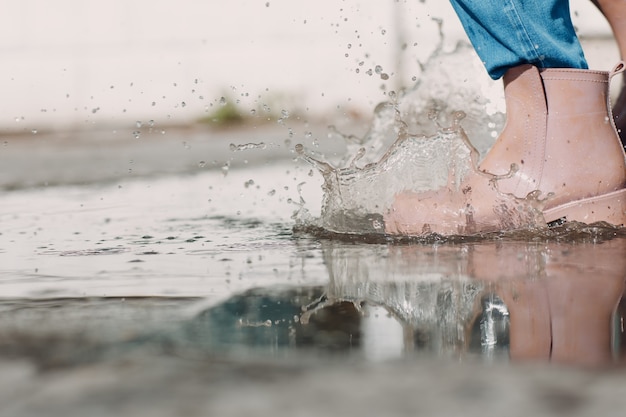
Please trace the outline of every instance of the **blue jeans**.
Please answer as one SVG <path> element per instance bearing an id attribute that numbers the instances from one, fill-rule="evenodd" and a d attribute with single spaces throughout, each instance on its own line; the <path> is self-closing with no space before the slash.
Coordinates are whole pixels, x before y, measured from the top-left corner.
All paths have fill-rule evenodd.
<path id="1" fill-rule="evenodd" d="M 575 33 L 570 14 L 569 0 L 450 0 L 471 42 L 493 80 L 500 78 L 509 68 L 523 64 L 531 64 L 541 68 L 573 68 L 588 69 L 587 63 L 579 41 Z"/>

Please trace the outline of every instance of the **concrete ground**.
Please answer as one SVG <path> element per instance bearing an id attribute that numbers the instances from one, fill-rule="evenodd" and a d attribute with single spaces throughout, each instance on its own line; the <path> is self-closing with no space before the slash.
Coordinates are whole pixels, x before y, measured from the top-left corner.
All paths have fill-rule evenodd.
<path id="1" fill-rule="evenodd" d="M 29 361 L 0 360 L 2 387 L 0 394 L 0 415 L 5 417 L 22 416 L 162 416 L 309 416 L 332 415 L 352 416 L 373 415 L 404 416 L 476 416 L 495 415 L 518 416 L 622 416 L 626 405 L 623 394 L 626 381 L 624 370 L 592 371 L 541 365 L 494 365 L 423 359 L 374 364 L 318 360 L 239 360 L 227 357 L 189 358 L 145 352 L 87 365 L 45 371 L 37 370 Z"/>

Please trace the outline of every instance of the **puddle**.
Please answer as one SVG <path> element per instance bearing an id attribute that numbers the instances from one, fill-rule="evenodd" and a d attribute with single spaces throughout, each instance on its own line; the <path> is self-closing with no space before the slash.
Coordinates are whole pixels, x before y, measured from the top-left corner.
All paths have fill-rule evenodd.
<path id="1" fill-rule="evenodd" d="M 149 265 L 155 255 L 145 251 L 146 247 L 171 246 L 156 257 L 171 257 L 178 270 L 178 275 L 160 268 L 159 275 L 151 277 L 131 267 L 111 282 L 105 271 L 76 281 L 98 281 L 98 288 L 108 287 L 127 296 L 54 298 L 54 287 L 68 288 L 75 285 L 69 277 L 20 278 L 48 291 L 34 297 L 5 299 L 0 303 L 0 354 L 28 358 L 45 368 L 100 361 L 130 351 L 149 352 L 156 350 L 195 358 L 222 355 L 249 358 L 272 358 L 305 356 L 332 357 L 339 355 L 370 361 L 422 357 L 509 362 L 548 361 L 586 367 L 621 364 L 624 358 L 623 297 L 626 274 L 626 236 L 623 231 L 598 228 L 565 242 L 554 239 L 490 241 L 438 244 L 386 244 L 347 242 L 299 236 L 285 237 L 283 243 L 254 241 L 204 250 L 183 248 L 198 244 L 181 238 L 172 243 L 151 238 L 141 242 L 142 249 L 42 253 L 37 255 L 80 263 L 98 258 L 134 265 L 136 258 Z M 159 297 L 132 295 L 142 291 L 124 281 L 141 282 Z M 11 287 L 5 271 L 2 287 Z M 183 264 L 198 264 L 204 273 Z M 223 226 L 237 223 L 219 219 Z M 262 236 L 268 229 L 255 231 Z"/>

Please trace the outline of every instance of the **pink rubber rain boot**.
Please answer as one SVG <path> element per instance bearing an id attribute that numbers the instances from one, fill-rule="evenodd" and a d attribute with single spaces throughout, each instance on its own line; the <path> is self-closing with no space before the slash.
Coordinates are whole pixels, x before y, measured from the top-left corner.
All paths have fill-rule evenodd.
<path id="1" fill-rule="evenodd" d="M 626 1 L 622 0 L 592 0 L 593 2 L 605 16 L 613 32 L 620 54 L 621 59 L 626 59 Z M 626 147 L 626 79 L 623 81 L 622 88 L 618 97 L 613 106 L 613 113 L 617 130 L 624 147 Z"/>
<path id="2" fill-rule="evenodd" d="M 431 233 L 464 235 L 526 227 L 530 224 L 541 226 L 556 220 L 575 221 L 589 223 L 604 221 L 614 225 L 624 225 L 626 221 L 626 157 L 613 123 L 608 104 L 609 78 L 624 71 L 625 65 L 622 61 L 611 73 L 576 69 L 539 69 L 531 65 L 524 65 L 510 69 L 504 76 L 507 123 L 497 141 L 477 169 L 470 173 L 456 189 L 445 189 L 424 193 L 407 192 L 399 194 L 384 216 L 386 232 L 390 234 L 423 235 Z"/>

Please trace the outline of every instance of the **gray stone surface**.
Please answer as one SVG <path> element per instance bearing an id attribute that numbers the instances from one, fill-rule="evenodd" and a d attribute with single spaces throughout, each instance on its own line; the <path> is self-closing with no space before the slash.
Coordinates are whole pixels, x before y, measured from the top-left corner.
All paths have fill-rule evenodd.
<path id="1" fill-rule="evenodd" d="M 495 415 L 518 416 L 623 416 L 626 400 L 623 395 L 626 378 L 622 370 L 595 371 L 538 365 L 487 365 L 476 363 L 418 359 L 375 364 L 313 360 L 234 360 L 227 358 L 184 358 L 143 353 L 138 355 L 83 366 L 40 372 L 26 361 L 1 361 L 0 415 L 8 417 L 17 416 L 165 416 L 352 416 L 363 415 L 476 416 Z"/>

